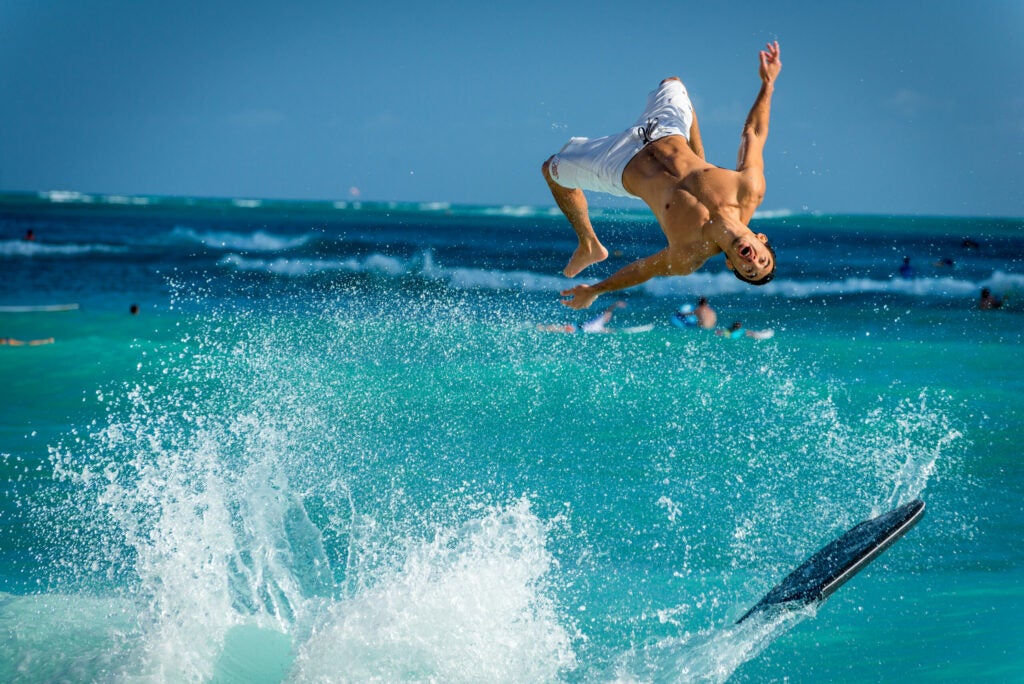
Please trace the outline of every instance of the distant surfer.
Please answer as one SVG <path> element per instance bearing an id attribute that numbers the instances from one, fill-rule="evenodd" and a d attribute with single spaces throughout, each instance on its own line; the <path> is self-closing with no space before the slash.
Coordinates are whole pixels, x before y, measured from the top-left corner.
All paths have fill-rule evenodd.
<path id="1" fill-rule="evenodd" d="M 775 256 L 764 234 L 754 234 L 747 225 L 764 198 L 765 187 L 763 149 L 766 142 L 774 84 L 781 70 L 780 47 L 775 41 L 759 53 L 761 87 L 743 127 L 736 170 L 723 169 L 706 162 L 694 107 L 680 78 L 668 77 L 649 96 L 646 109 L 634 126 L 617 135 L 594 139 L 574 137 L 556 154 L 543 163 L 542 172 L 556 202 L 577 234 L 579 244 L 562 273 L 572 278 L 588 266 L 606 259 L 609 252 L 600 242 L 592 226 L 583 189 L 640 198 L 651 208 L 668 240 L 667 248 L 634 262 L 594 285 L 580 285 L 562 292 L 562 303 L 574 309 L 585 309 L 602 293 L 629 288 L 657 276 L 690 275 L 716 254 L 725 253 L 727 266 L 740 280 L 760 286 L 774 278 Z"/>
<path id="2" fill-rule="evenodd" d="M 706 329 L 714 329 L 717 323 L 717 315 L 710 305 L 705 297 L 700 297 L 694 313 L 695 313 L 699 327 Z"/>
<path id="3" fill-rule="evenodd" d="M 914 267 L 911 265 L 909 257 L 904 257 L 903 262 L 899 269 L 900 276 L 904 279 L 913 279 L 916 274 Z"/>
<path id="4" fill-rule="evenodd" d="M 716 331 L 717 335 L 732 339 L 740 338 L 745 336 L 747 332 L 740 321 L 734 321 L 732 325 L 727 329 L 720 329 Z"/>
<path id="5" fill-rule="evenodd" d="M 35 339 L 27 341 L 13 338 L 0 338 L 0 345 L 19 346 L 37 346 L 54 343 L 55 339 L 51 337 L 49 338 Z"/>
<path id="6" fill-rule="evenodd" d="M 697 306 L 687 304 L 681 307 L 673 316 L 671 320 L 674 325 L 681 328 L 698 327 L 711 330 L 715 328 L 717 321 L 717 315 L 710 305 L 705 297 L 700 297 Z"/>
<path id="7" fill-rule="evenodd" d="M 608 307 L 598 316 L 582 324 L 581 330 L 586 333 L 598 333 L 611 332 L 607 325 L 611 320 L 615 311 L 620 308 L 625 308 L 627 304 L 623 301 L 617 301 Z"/>
<path id="8" fill-rule="evenodd" d="M 992 310 L 1001 308 L 1003 304 L 1002 300 L 994 296 L 989 288 L 982 288 L 978 303 L 978 308 L 982 310 Z"/>
<path id="9" fill-rule="evenodd" d="M 732 325 L 727 329 L 717 329 L 716 335 L 730 339 L 736 339 L 747 337 L 759 340 L 769 339 L 774 336 L 774 330 L 769 328 L 761 330 L 749 330 L 744 328 L 741 321 L 734 321 Z"/>
<path id="10" fill-rule="evenodd" d="M 600 314 L 584 323 L 578 328 L 572 324 L 537 324 L 537 330 L 544 332 L 574 333 L 578 330 L 587 333 L 601 333 L 612 332 L 612 329 L 607 327 L 617 309 L 626 307 L 625 301 L 618 301 L 608 307 Z"/>
<path id="11" fill-rule="evenodd" d="M 674 326 L 684 329 L 697 327 L 698 322 L 697 317 L 694 311 L 693 305 L 689 304 L 684 304 L 679 310 L 675 312 L 670 320 Z"/>

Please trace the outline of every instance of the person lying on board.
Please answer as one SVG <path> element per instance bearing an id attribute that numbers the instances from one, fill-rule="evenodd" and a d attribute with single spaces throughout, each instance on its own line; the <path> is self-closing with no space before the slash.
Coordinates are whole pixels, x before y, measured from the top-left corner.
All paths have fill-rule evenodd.
<path id="1" fill-rule="evenodd" d="M 732 325 L 727 329 L 716 329 L 716 335 L 730 339 L 737 339 L 747 337 L 759 340 L 769 339 L 774 336 L 774 330 L 770 328 L 762 330 L 749 330 L 744 328 L 741 321 L 734 321 Z"/>
<path id="2" fill-rule="evenodd" d="M 579 244 L 562 273 L 572 278 L 587 267 L 608 257 L 592 226 L 584 190 L 641 198 L 650 207 L 669 243 L 665 249 L 630 264 L 595 285 L 579 285 L 561 292 L 563 304 L 574 309 L 587 308 L 602 293 L 633 287 L 656 276 L 687 275 L 697 270 L 711 257 L 724 252 L 727 266 L 739 279 L 754 285 L 764 285 L 775 276 L 775 256 L 764 233 L 754 234 L 748 223 L 765 196 L 763 151 L 767 136 L 774 84 L 781 70 L 780 48 L 776 40 L 759 53 L 761 87 L 743 127 L 736 171 L 718 167 L 706 162 L 696 114 L 685 87 L 679 77 L 666 78 L 648 97 L 647 107 L 634 126 L 620 134 L 594 139 L 575 137 L 542 164 L 542 173 L 556 202 L 577 234 Z"/>
<path id="3" fill-rule="evenodd" d="M 49 338 L 37 339 L 25 341 L 13 338 L 0 338 L 0 345 L 18 346 L 22 346 L 26 345 L 31 346 L 37 346 L 54 343 L 55 339 L 51 337 Z"/>
<path id="4" fill-rule="evenodd" d="M 588 333 L 604 333 L 613 331 L 606 326 L 611 320 L 615 311 L 620 308 L 625 308 L 627 304 L 623 301 L 618 301 L 605 309 L 602 313 L 582 324 L 578 329 L 583 332 Z M 572 333 L 577 332 L 577 326 L 571 324 L 555 324 L 551 325 L 537 324 L 537 330 L 544 332 L 557 332 Z"/>

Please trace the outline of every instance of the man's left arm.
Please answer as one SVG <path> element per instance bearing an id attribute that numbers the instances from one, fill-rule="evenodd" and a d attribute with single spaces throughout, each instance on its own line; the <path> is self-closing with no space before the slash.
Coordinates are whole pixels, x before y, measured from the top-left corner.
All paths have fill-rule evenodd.
<path id="1" fill-rule="evenodd" d="M 777 41 L 767 44 L 767 49 L 760 52 L 760 64 L 759 73 L 761 80 L 761 87 L 744 125 L 737 163 L 737 171 L 755 170 L 763 174 L 763 150 L 768 133 L 771 103 L 775 81 L 781 70 L 780 48 Z"/>

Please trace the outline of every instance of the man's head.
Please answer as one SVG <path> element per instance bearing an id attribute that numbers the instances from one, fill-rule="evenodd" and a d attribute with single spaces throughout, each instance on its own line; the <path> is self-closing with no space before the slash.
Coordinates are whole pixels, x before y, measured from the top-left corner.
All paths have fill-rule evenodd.
<path id="1" fill-rule="evenodd" d="M 769 245 L 767 236 L 762 233 L 756 233 L 756 240 L 750 240 L 744 237 L 736 240 L 726 254 L 726 264 L 738 279 L 747 283 L 758 286 L 765 285 L 773 279 L 775 274 L 776 262 L 774 249 Z"/>

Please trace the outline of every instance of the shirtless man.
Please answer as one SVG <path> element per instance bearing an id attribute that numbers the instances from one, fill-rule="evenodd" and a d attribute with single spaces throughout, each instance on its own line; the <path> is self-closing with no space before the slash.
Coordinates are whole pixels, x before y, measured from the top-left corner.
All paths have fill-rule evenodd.
<path id="1" fill-rule="evenodd" d="M 695 272 L 711 257 L 724 252 L 727 266 L 742 281 L 763 286 L 774 277 L 775 257 L 764 234 L 752 232 L 747 225 L 765 195 L 763 149 L 767 136 L 772 94 L 781 66 L 779 45 L 775 42 L 759 53 L 761 88 L 743 127 L 736 171 L 716 167 L 705 160 L 696 115 L 683 83 L 676 77 L 665 79 L 649 97 L 647 108 L 635 126 L 618 135 L 595 139 L 573 138 L 541 167 L 555 200 L 577 234 L 579 245 L 562 273 L 571 278 L 590 265 L 607 259 L 608 253 L 592 228 L 583 189 L 641 198 L 650 207 L 667 238 L 667 248 L 629 265 L 594 285 L 579 285 L 562 292 L 562 303 L 574 309 L 585 309 L 602 293 L 633 287 L 656 276 L 685 275 Z"/>

